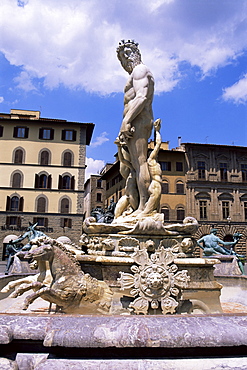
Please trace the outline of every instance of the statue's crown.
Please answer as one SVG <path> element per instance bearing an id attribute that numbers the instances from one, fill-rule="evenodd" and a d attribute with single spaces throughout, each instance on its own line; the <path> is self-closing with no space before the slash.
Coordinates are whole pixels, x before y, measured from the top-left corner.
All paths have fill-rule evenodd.
<path id="1" fill-rule="evenodd" d="M 124 39 L 119 42 L 119 45 L 116 50 L 118 55 L 122 49 L 123 50 L 125 47 L 129 47 L 133 49 L 134 49 L 139 52 L 138 45 L 140 45 L 133 40 L 129 40 L 125 41 Z"/>

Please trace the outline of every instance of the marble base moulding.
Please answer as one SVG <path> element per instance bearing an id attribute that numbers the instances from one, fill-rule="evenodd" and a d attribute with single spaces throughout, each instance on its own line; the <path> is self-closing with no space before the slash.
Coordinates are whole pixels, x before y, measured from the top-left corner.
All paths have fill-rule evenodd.
<path id="1" fill-rule="evenodd" d="M 0 314 L 0 345 L 2 356 L 6 353 L 5 349 L 13 343 L 13 362 L 6 358 L 0 359 L 0 365 L 9 366 L 2 368 L 23 370 L 78 369 L 138 369 L 142 370 L 155 369 L 188 369 L 192 370 L 197 369 L 207 370 L 218 369 L 246 369 L 247 323 L 247 315 L 229 315 L 223 314 L 208 315 L 124 316 L 87 316 L 65 315 L 32 315 L 24 314 L 12 315 Z M 35 346 L 39 343 L 39 350 L 35 350 Z"/>

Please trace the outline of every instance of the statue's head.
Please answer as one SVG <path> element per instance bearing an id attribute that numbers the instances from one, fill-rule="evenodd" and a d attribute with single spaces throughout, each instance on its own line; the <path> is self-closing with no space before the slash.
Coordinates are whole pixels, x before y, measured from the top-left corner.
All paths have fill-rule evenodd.
<path id="1" fill-rule="evenodd" d="M 212 228 L 210 231 L 210 233 L 217 234 L 217 230 L 218 231 L 216 228 Z"/>
<path id="2" fill-rule="evenodd" d="M 117 49 L 117 54 L 118 58 L 120 61 L 123 68 L 130 74 L 132 73 L 133 69 L 136 65 L 141 64 L 141 56 L 140 51 L 138 47 L 138 43 L 137 42 L 136 44 L 134 40 L 130 40 L 124 41 L 126 40 L 121 40 Z"/>

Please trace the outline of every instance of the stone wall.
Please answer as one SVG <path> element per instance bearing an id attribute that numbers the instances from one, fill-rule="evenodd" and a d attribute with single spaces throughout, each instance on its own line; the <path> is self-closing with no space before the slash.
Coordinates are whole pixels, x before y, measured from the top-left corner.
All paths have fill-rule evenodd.
<path id="1" fill-rule="evenodd" d="M 61 236 L 67 236 L 73 243 L 78 244 L 79 239 L 82 233 L 82 215 L 74 215 L 70 214 L 66 215 L 58 214 L 49 215 L 51 214 L 44 215 L 40 215 L 36 213 L 25 214 L 23 213 L 17 215 L 21 217 L 21 227 L 13 226 L 8 226 L 7 228 L 5 224 L 6 220 L 6 214 L 2 213 L 0 216 L 0 225 L 2 225 L 0 228 L 0 258 L 2 261 L 3 249 L 3 241 L 6 236 L 10 235 L 15 235 L 19 236 L 25 233 L 26 230 L 29 225 L 29 222 L 33 222 L 33 217 L 48 217 L 48 227 L 37 227 L 37 229 L 42 231 L 50 237 L 56 239 Z M 62 227 L 60 222 L 61 218 L 70 218 L 72 221 L 72 227 Z M 22 242 L 27 243 L 27 239 Z M 14 217 L 17 214 L 13 214 Z"/>

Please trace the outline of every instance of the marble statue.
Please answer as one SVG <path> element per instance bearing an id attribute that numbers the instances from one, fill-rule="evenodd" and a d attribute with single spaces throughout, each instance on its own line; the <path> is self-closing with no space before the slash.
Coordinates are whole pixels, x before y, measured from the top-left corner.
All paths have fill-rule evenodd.
<path id="1" fill-rule="evenodd" d="M 117 54 L 122 66 L 130 75 L 124 90 L 124 109 L 123 118 L 119 134 L 117 139 L 118 143 L 122 148 L 122 155 L 120 161 L 120 172 L 125 174 L 126 181 L 128 177 L 131 172 L 131 185 L 128 189 L 131 198 L 131 192 L 133 191 L 132 197 L 135 197 L 134 193 L 138 192 L 138 204 L 133 207 L 133 211 L 135 216 L 144 211 L 147 202 L 149 198 L 149 187 L 151 182 L 151 178 L 147 162 L 148 142 L 153 126 L 153 118 L 152 105 L 154 90 L 154 78 L 147 66 L 142 63 L 140 52 L 138 48 L 138 44 L 130 40 L 126 41 L 122 40 L 117 49 Z M 127 160 L 132 166 L 125 165 Z"/>
<path id="2" fill-rule="evenodd" d="M 38 264 L 40 271 L 38 275 L 30 276 L 31 280 L 28 277 L 11 282 L 1 290 L 6 292 L 15 287 L 15 291 L 9 297 L 15 298 L 30 290 L 34 291 L 25 298 L 23 308 L 25 310 L 39 297 L 49 302 L 56 304 L 56 310 L 66 313 L 76 313 L 81 314 L 102 313 L 107 314 L 111 308 L 112 298 L 112 293 L 108 286 L 104 281 L 100 281 L 83 272 L 74 254 L 64 247 L 62 243 L 48 237 L 40 237 L 31 242 L 31 250 L 22 253 L 25 259 L 32 260 L 32 264 Z"/>

